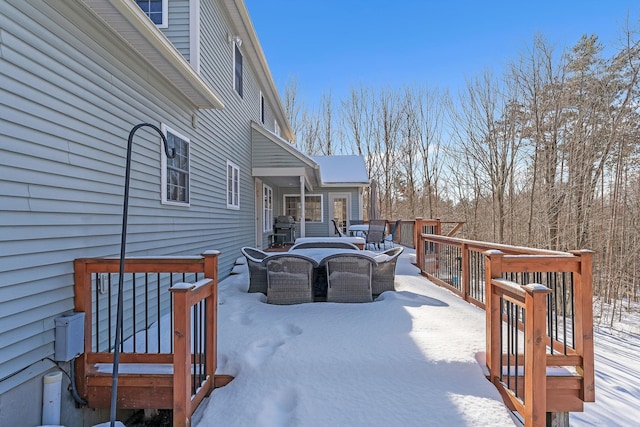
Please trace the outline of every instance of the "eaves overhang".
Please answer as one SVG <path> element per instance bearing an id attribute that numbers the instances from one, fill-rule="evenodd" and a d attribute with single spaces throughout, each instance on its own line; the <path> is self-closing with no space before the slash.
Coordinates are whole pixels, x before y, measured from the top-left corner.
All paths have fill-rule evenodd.
<path id="1" fill-rule="evenodd" d="M 59 0 L 49 0 L 48 3 L 53 7 L 61 6 L 68 7 L 74 4 L 81 7 L 90 12 L 123 40 L 172 84 L 198 109 L 224 109 L 224 104 L 209 85 L 137 5 L 134 1 L 126 0 L 75 0 L 71 2 L 59 2 Z"/>

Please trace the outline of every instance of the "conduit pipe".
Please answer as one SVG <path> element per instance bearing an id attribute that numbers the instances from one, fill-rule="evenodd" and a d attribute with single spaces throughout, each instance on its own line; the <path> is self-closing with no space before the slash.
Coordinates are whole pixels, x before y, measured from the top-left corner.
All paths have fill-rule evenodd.
<path id="1" fill-rule="evenodd" d="M 47 374 L 43 377 L 43 389 L 42 412 L 42 425 L 60 425 L 61 396 L 62 380 L 62 372 L 58 372 L 60 371 Z"/>

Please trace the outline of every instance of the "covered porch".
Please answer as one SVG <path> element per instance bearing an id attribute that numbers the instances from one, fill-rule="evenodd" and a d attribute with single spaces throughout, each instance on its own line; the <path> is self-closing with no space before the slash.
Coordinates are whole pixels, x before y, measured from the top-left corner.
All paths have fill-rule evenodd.
<path id="1" fill-rule="evenodd" d="M 323 237 L 336 235 L 332 219 L 346 232 L 351 220 L 362 220 L 363 216 L 362 195 L 369 182 L 364 162 L 360 156 L 307 156 L 293 145 L 254 122 L 251 126 L 252 138 L 252 175 L 254 179 L 256 220 L 256 247 L 267 248 L 274 242 L 274 226 L 279 216 L 292 216 L 295 221 L 295 238 L 304 237 Z"/>

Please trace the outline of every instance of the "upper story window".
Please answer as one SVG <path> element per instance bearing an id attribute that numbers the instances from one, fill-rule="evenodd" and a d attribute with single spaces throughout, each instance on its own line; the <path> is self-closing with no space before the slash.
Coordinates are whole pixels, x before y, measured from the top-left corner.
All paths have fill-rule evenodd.
<path id="1" fill-rule="evenodd" d="M 243 98 L 243 58 L 237 43 L 235 43 L 234 46 L 234 87 L 237 93 Z"/>
<path id="2" fill-rule="evenodd" d="M 230 161 L 227 161 L 227 208 L 234 209 L 240 209 L 239 180 L 239 167 Z"/>
<path id="3" fill-rule="evenodd" d="M 163 124 L 161 128 L 168 142 L 169 151 L 174 151 L 176 155 L 172 158 L 167 158 L 161 141 L 161 180 L 162 204 L 189 205 L 190 169 L 190 140 Z"/>
<path id="4" fill-rule="evenodd" d="M 260 93 L 260 119 L 262 124 L 266 123 L 265 122 L 265 102 L 264 97 L 262 93 Z"/>
<path id="5" fill-rule="evenodd" d="M 145 14 L 147 14 L 154 24 L 160 28 L 168 28 L 168 0 L 136 0 L 136 2 Z"/>
<path id="6" fill-rule="evenodd" d="M 273 193 L 272 188 L 266 185 L 263 185 L 263 231 L 268 232 L 272 231 L 273 223 Z"/>

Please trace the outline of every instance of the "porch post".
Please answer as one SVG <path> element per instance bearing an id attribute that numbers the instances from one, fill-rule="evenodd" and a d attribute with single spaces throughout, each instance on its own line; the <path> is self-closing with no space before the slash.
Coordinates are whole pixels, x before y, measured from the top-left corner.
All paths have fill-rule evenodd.
<path id="1" fill-rule="evenodd" d="M 305 202 L 305 179 L 304 175 L 300 175 L 300 192 L 301 204 L 300 227 L 300 237 L 305 237 L 305 225 L 306 221 Z"/>

